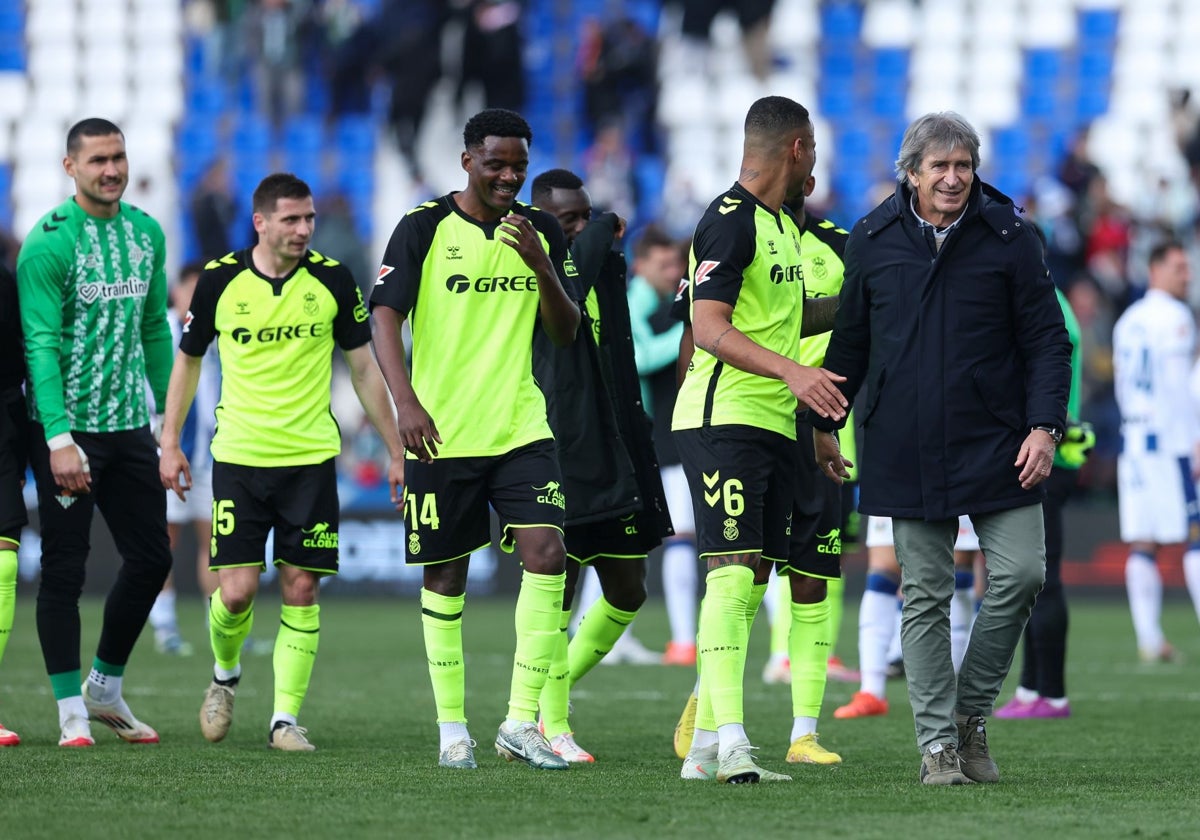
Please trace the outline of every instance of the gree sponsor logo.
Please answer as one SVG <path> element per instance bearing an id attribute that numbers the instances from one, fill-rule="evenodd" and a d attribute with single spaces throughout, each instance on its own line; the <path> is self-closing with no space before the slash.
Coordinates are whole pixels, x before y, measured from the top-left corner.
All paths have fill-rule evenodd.
<path id="1" fill-rule="evenodd" d="M 321 323 L 309 323 L 304 324 L 273 326 L 263 327 L 256 331 L 241 327 L 233 329 L 230 333 L 230 337 L 239 344 L 248 344 L 254 341 L 261 343 L 271 343 L 295 339 L 319 338 L 325 334 L 325 325 Z"/>
<path id="2" fill-rule="evenodd" d="M 464 275 L 458 274 L 449 277 L 446 281 L 447 290 L 456 294 L 461 294 L 471 291 L 481 293 L 504 292 L 536 292 L 538 288 L 536 276 L 511 276 L 480 277 L 473 280 Z"/>
<path id="3" fill-rule="evenodd" d="M 803 282 L 803 271 L 800 265 L 781 266 L 777 264 L 772 266 L 770 272 L 771 282 L 777 285 L 787 282 Z"/>
<path id="4" fill-rule="evenodd" d="M 310 529 L 301 529 L 305 537 L 302 541 L 303 548 L 338 549 L 338 532 L 329 530 L 329 522 L 318 522 Z"/>

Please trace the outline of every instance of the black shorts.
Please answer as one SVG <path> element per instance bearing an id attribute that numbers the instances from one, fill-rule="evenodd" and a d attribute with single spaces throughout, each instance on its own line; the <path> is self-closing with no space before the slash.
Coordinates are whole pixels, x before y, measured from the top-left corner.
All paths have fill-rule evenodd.
<path id="1" fill-rule="evenodd" d="M 490 544 L 489 501 L 499 517 L 502 535 L 501 549 L 511 552 L 515 543 L 513 529 L 548 526 L 563 531 L 565 503 L 554 441 L 548 439 L 528 444 L 501 455 L 439 459 L 430 464 L 408 459 L 405 464 L 404 520 L 407 531 L 406 560 L 408 564 L 423 565 L 459 559 Z"/>
<path id="2" fill-rule="evenodd" d="M 797 457 L 800 463 L 795 482 L 796 491 L 787 562 L 775 564 L 778 573 L 797 573 L 816 578 L 835 579 L 841 577 L 842 529 L 842 511 L 841 486 L 826 477 L 817 467 L 812 441 L 812 427 L 801 423 L 798 428 Z"/>
<path id="3" fill-rule="evenodd" d="M 639 513 L 635 512 L 621 517 L 583 524 L 565 526 L 564 539 L 567 556 L 582 565 L 602 557 L 625 559 L 645 559 L 648 555 L 647 536 Z"/>
<path id="4" fill-rule="evenodd" d="M 213 504 L 210 569 L 255 566 L 265 569 L 265 548 L 268 532 L 274 527 L 274 563 L 287 565 L 324 575 L 338 573 L 339 503 L 334 459 L 319 464 L 275 467 L 253 467 L 214 461 L 212 474 Z"/>
<path id="5" fill-rule="evenodd" d="M 724 425 L 675 431 L 675 439 L 691 492 L 696 524 L 697 546 L 700 556 L 755 552 L 770 560 L 779 562 L 787 559 L 790 528 L 795 494 L 795 475 L 799 468 L 796 443 L 778 433 L 743 425 Z"/>
<path id="6" fill-rule="evenodd" d="M 28 520 L 21 484 L 26 474 L 29 451 L 29 427 L 24 396 L 19 388 L 0 389 L 0 537 L 18 541 L 22 530 Z"/>

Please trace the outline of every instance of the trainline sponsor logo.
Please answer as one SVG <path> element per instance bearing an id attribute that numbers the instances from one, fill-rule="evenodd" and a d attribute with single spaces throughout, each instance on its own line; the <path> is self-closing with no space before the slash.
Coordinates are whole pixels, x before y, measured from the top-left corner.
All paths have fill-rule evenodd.
<path id="1" fill-rule="evenodd" d="M 149 287 L 147 282 L 139 280 L 129 280 L 110 284 L 98 282 L 89 282 L 81 284 L 78 289 L 78 296 L 86 304 L 91 304 L 98 300 L 111 300 L 115 299 L 145 297 Z"/>

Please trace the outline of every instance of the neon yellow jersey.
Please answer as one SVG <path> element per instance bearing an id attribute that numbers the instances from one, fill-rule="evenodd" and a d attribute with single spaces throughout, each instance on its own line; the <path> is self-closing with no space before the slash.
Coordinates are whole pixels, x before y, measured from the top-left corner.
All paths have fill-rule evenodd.
<path id="1" fill-rule="evenodd" d="M 281 278 L 267 278 L 254 268 L 249 249 L 208 262 L 197 284 L 183 330 L 179 349 L 191 356 L 201 356 L 216 337 L 221 366 L 221 386 L 211 451 L 215 461 L 254 467 L 316 465 L 341 453 L 340 430 L 331 409 L 332 355 L 335 345 L 347 351 L 370 342 L 370 326 L 360 290 L 348 270 L 337 261 L 310 250 L 290 274 Z"/>
<path id="2" fill-rule="evenodd" d="M 738 184 L 712 202 L 696 228 L 689 261 L 689 314 L 694 318 L 695 300 L 718 300 L 733 305 L 732 325 L 757 344 L 791 359 L 798 360 L 804 289 L 799 228 L 790 210 L 772 211 Z M 784 382 L 748 373 L 725 364 L 697 345 L 678 395 L 672 421 L 672 430 L 735 424 L 762 428 L 795 439 L 796 400 Z"/>
<path id="3" fill-rule="evenodd" d="M 411 382 L 416 395 L 433 420 L 443 441 L 439 446 L 439 458 L 471 457 L 503 454 L 533 442 L 552 438 L 544 398 L 532 373 L 533 339 L 539 308 L 538 280 L 519 254 L 495 235 L 500 222 L 483 223 L 465 214 L 449 194 L 411 209 L 398 223 L 387 246 L 370 302 L 372 308 L 386 306 L 409 318 L 412 332 Z M 518 201 L 512 211 L 530 219 L 562 280 L 575 274 L 558 221 L 548 213 Z"/>
<path id="4" fill-rule="evenodd" d="M 843 257 L 849 233 L 832 222 L 807 214 L 801 238 L 801 261 L 803 268 L 806 299 L 839 295 L 844 277 Z M 820 366 L 823 362 L 832 332 L 827 332 L 801 338 L 799 360 L 802 365 Z"/>

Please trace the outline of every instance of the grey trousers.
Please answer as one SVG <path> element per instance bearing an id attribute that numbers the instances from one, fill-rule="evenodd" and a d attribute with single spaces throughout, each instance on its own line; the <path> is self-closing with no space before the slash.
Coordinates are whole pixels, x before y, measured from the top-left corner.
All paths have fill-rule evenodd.
<path id="1" fill-rule="evenodd" d="M 902 570 L 903 606 L 901 635 L 909 698 L 913 710 L 918 748 L 923 752 L 936 743 L 958 746 L 954 715 L 990 715 L 1045 576 L 1045 536 L 1041 504 L 971 516 L 988 568 L 988 584 L 957 679 L 952 666 L 950 638 L 950 603 L 954 588 L 953 547 L 958 529 L 957 520 L 931 521 L 898 518 L 893 520 L 895 551 Z"/>

